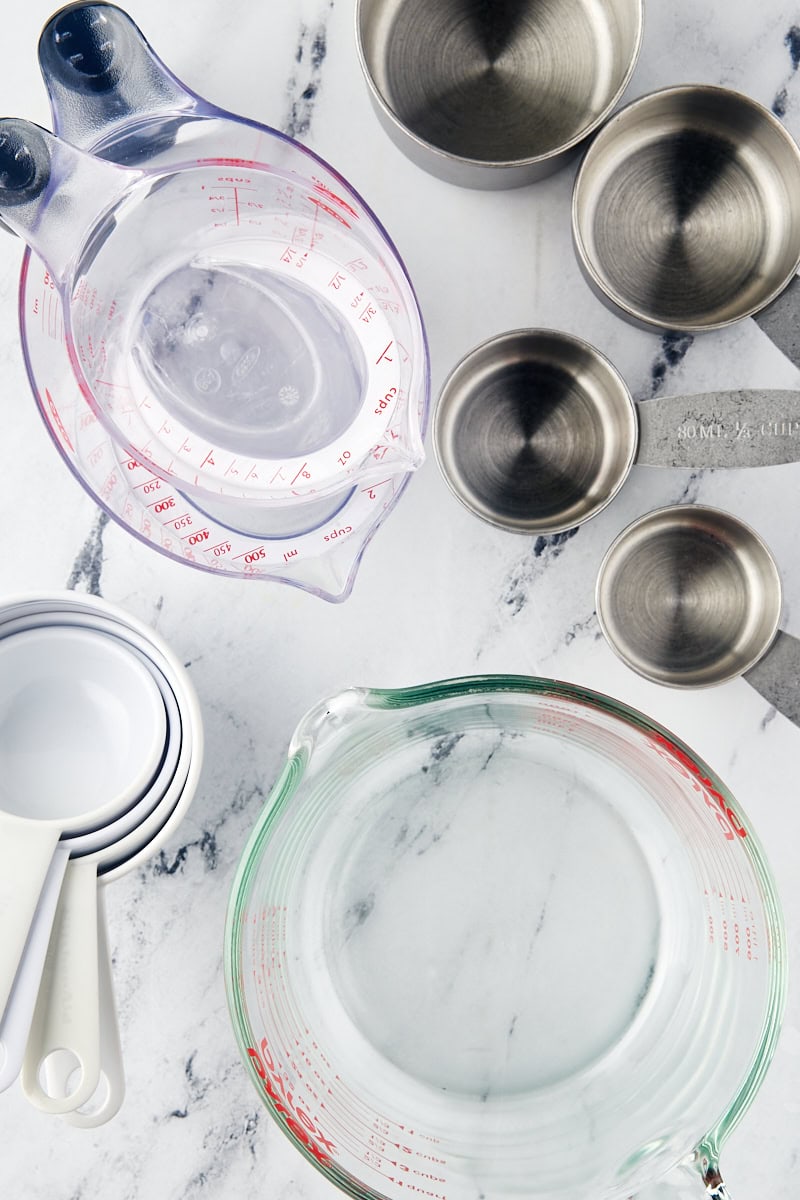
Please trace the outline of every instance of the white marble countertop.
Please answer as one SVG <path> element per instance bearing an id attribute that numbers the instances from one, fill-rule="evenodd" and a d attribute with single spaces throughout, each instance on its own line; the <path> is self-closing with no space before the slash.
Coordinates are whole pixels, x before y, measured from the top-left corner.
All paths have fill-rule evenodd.
<path id="1" fill-rule="evenodd" d="M 107 890 L 108 911 L 127 1077 L 127 1097 L 119 1116 L 98 1131 L 75 1130 L 30 1108 L 17 1084 L 0 1097 L 0 1192 L 27 1200 L 87 1200 L 109 1192 L 120 1200 L 259 1197 L 275 1200 L 333 1200 L 339 1193 L 301 1158 L 268 1117 L 242 1068 L 227 1015 L 222 972 L 222 937 L 228 893 L 237 862 L 300 716 L 317 700 L 350 684 L 398 686 L 479 671 L 540 674 L 587 684 L 641 708 L 685 738 L 725 778 L 761 836 L 783 895 L 792 959 L 788 1013 L 775 1062 L 752 1108 L 724 1152 L 726 1177 L 737 1200 L 793 1200 L 800 1192 L 800 1004 L 794 983 L 800 960 L 800 806 L 797 802 L 798 731 L 741 679 L 705 692 L 677 693 L 641 681 L 618 662 L 600 636 L 592 597 L 597 566 L 610 541 L 636 514 L 678 499 L 720 504 L 760 531 L 777 556 L 785 586 L 784 628 L 800 636 L 800 465 L 716 474 L 637 468 L 616 501 L 572 538 L 533 539 L 497 531 L 475 519 L 453 499 L 430 456 L 368 549 L 350 599 L 338 606 L 286 586 L 210 576 L 161 556 L 103 518 L 57 456 L 32 400 L 20 353 L 16 303 L 21 245 L 6 235 L 0 238 L 0 357 L 5 428 L 0 448 L 0 594 L 71 587 L 100 594 L 158 629 L 188 666 L 203 708 L 208 748 L 200 789 L 179 832 L 158 857 Z M 573 167 L 536 186 L 499 194 L 456 190 L 413 167 L 387 140 L 371 110 L 357 61 L 350 0 L 290 0 L 281 6 L 216 0 L 131 0 L 128 9 L 167 65 L 194 90 L 223 107 L 293 133 L 334 165 L 372 205 L 396 242 L 418 292 L 430 339 L 433 394 L 460 355 L 493 333 L 526 325 L 550 325 L 586 337 L 613 359 L 639 398 L 730 386 L 800 386 L 800 375 L 751 320 L 705 337 L 670 339 L 634 330 L 609 313 L 587 290 L 571 250 L 568 216 Z M 648 1 L 643 50 L 626 99 L 674 82 L 699 81 L 732 85 L 781 110 L 792 133 L 800 136 L 800 6 L 785 0 Z M 37 34 L 53 10 L 47 0 L 28 0 L 5 22 L 0 111 L 50 124 L 36 59 Z"/>

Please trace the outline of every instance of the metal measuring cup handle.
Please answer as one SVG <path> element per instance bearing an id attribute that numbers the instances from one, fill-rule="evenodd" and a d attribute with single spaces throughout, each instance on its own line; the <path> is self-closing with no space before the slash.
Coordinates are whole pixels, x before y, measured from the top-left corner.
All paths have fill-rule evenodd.
<path id="1" fill-rule="evenodd" d="M 636 458 L 637 465 L 698 469 L 711 468 L 742 468 L 788 464 L 800 461 L 800 390 L 753 388 L 664 397 L 636 402 L 639 424 L 639 440 Z"/>
<path id="2" fill-rule="evenodd" d="M 39 64 L 50 99 L 55 133 L 82 149 L 96 145 L 130 124 L 162 115 L 184 117 L 189 113 L 207 114 L 218 112 L 189 90 L 162 63 L 129 15 L 113 4 L 76 2 L 60 10 L 45 24 L 38 43 Z M 150 122 L 140 137 L 148 158 L 153 155 L 154 141 L 161 140 L 162 148 L 174 142 L 178 126 L 167 122 L 157 133 Z"/>
<path id="3" fill-rule="evenodd" d="M 754 315 L 754 319 L 761 329 L 795 366 L 800 367 L 800 276 L 795 275 L 783 292 L 765 309 Z"/>

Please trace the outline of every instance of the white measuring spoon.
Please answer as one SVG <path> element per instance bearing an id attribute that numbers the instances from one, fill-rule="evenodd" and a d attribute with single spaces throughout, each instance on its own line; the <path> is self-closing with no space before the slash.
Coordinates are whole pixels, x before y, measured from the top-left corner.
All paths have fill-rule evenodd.
<path id="1" fill-rule="evenodd" d="M 167 719 L 161 695 L 150 672 L 122 646 L 78 629 L 31 629 L 0 641 L 0 1013 L 4 1013 L 50 862 L 61 834 L 68 830 L 89 830 L 128 809 L 151 779 L 161 757 Z"/>
<path id="2" fill-rule="evenodd" d="M 53 920 L 68 856 L 82 855 L 118 842 L 141 825 L 163 798 L 176 774 L 181 742 L 181 723 L 177 702 L 171 688 L 160 670 L 136 647 L 130 646 L 130 652 L 140 658 L 152 673 L 161 692 L 167 716 L 167 743 L 161 764 L 151 787 L 129 811 L 110 823 L 88 834 L 62 837 L 56 849 L 34 918 L 23 956 L 0 1028 L 0 1091 L 10 1086 L 21 1070 L 34 1012 Z M 0 638 L 20 628 L 28 627 L 39 617 L 19 619 L 0 625 Z M 102 995 L 104 966 L 101 949 L 99 963 Z M 104 1016 L 101 998 L 101 1048 Z M 49 1075 L 46 1071 L 50 1095 Z"/>

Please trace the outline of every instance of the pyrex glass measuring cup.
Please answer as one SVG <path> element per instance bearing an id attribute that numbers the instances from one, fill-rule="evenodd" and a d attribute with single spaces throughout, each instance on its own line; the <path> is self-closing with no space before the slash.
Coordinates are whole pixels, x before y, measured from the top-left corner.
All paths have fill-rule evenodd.
<path id="1" fill-rule="evenodd" d="M 680 1164 L 720 1197 L 719 1152 L 761 1083 L 777 1038 L 785 986 L 784 934 L 772 877 L 748 820 L 719 778 L 690 749 L 651 719 L 601 694 L 543 679 L 486 675 L 397 691 L 349 690 L 316 706 L 299 724 L 284 768 L 243 856 L 230 900 L 226 937 L 226 978 L 232 1022 L 250 1077 L 271 1114 L 305 1157 L 350 1196 L 399 1200 L 413 1189 L 438 1198 L 620 1198 L 647 1193 Z"/>
<path id="2" fill-rule="evenodd" d="M 132 532 L 174 557 L 224 573 L 285 579 L 336 600 L 348 593 L 365 544 L 399 496 L 422 456 L 428 381 L 427 352 L 416 302 L 396 250 L 367 206 L 325 162 L 273 130 L 221 111 L 193 94 L 164 67 L 128 16 L 112 5 L 76 4 L 56 14 L 44 29 L 38 50 L 59 135 L 104 157 L 137 167 L 225 158 L 209 208 L 229 208 L 234 223 L 266 232 L 264 198 L 244 195 L 241 170 L 266 163 L 276 179 L 265 207 L 280 209 L 271 233 L 285 236 L 284 260 L 265 290 L 250 267 L 170 271 L 149 319 L 137 361 L 168 403 L 207 445 L 199 474 L 158 440 L 176 431 L 173 417 L 151 445 L 149 423 L 130 405 L 123 411 L 122 429 L 86 408 L 63 336 L 64 304 L 52 274 L 34 255 L 26 254 L 21 283 L 20 321 L 29 374 L 45 420 L 63 456 L 93 496 Z M 305 454 L 289 465 L 269 459 L 269 475 L 230 459 L 221 470 L 210 442 L 221 440 L 261 455 L 293 448 L 320 448 L 338 417 L 340 426 L 368 402 L 386 418 L 375 434 L 359 463 L 362 444 L 340 445 L 327 481 Z M 364 305 L 343 318 L 307 283 L 326 254 L 334 252 L 346 272 L 356 272 Z M 374 365 L 363 360 L 360 333 L 392 326 L 379 374 L 393 363 L 408 386 L 389 384 L 376 398 L 355 395 L 375 380 Z M 175 344 L 163 320 L 187 286 L 192 312 Z M 331 272 L 328 296 L 346 285 Z M 195 398 L 186 410 L 188 378 Z M 224 408 L 230 400 L 240 417 Z"/>

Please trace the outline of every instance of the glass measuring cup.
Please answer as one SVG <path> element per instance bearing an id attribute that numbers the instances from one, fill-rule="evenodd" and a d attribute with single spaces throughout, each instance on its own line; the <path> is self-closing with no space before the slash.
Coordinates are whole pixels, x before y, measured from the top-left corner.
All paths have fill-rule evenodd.
<path id="1" fill-rule="evenodd" d="M 689 748 L 652 720 L 604 695 L 543 679 L 485 675 L 396 691 L 351 689 L 318 705 L 299 724 L 282 773 L 243 854 L 228 908 L 225 966 L 231 1018 L 249 1076 L 274 1119 L 308 1160 L 350 1196 L 401 1198 L 410 1184 L 457 1200 L 599 1196 L 610 1200 L 649 1190 L 682 1164 L 720 1197 L 719 1153 L 762 1081 L 775 1045 L 785 997 L 785 940 L 774 883 L 752 828 L 723 783 Z"/>
<path id="2" fill-rule="evenodd" d="M 408 325 L 403 349 L 412 359 L 413 380 L 408 395 L 398 396 L 395 414 L 373 449 L 374 462 L 384 467 L 370 482 L 344 490 L 337 503 L 302 509 L 307 527 L 298 533 L 295 506 L 284 521 L 272 503 L 268 530 L 262 512 L 218 510 L 212 499 L 202 505 L 151 470 L 147 462 L 123 451 L 87 408 L 73 377 L 64 342 L 62 300 L 40 258 L 27 251 L 20 284 L 20 325 L 28 371 L 41 413 L 62 456 L 93 498 L 134 535 L 180 561 L 220 573 L 291 582 L 335 601 L 348 595 L 364 548 L 408 484 L 410 470 L 392 468 L 394 448 L 410 427 L 420 449 L 427 416 L 428 392 L 427 350 L 414 294 L 394 247 L 372 213 L 340 176 L 317 156 L 277 132 L 218 109 L 189 90 L 165 67 L 127 14 L 110 4 L 75 4 L 55 14 L 42 33 L 38 53 L 53 112 L 53 127 L 60 136 L 109 160 L 141 167 L 216 157 L 248 163 L 270 161 L 319 187 L 318 200 L 369 233 L 391 278 L 365 281 L 381 313 Z"/>

